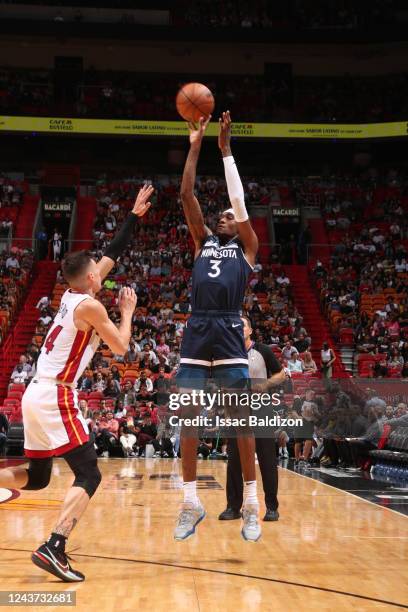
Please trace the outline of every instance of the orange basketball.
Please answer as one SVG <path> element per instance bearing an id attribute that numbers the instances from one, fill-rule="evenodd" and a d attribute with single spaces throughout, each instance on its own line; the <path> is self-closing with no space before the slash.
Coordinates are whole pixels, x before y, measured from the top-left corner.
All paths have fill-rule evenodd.
<path id="1" fill-rule="evenodd" d="M 213 112 L 215 103 L 214 98 L 210 90 L 204 85 L 200 83 L 188 83 L 180 89 L 176 97 L 176 104 L 177 110 L 181 117 L 187 121 L 198 121 L 201 116 L 206 118 Z"/>

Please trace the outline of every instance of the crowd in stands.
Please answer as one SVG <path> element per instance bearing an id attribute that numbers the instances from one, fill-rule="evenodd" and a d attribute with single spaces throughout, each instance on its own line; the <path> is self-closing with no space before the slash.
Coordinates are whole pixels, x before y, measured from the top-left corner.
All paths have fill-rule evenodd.
<path id="1" fill-rule="evenodd" d="M 400 0 L 360 0 L 359 4 L 348 0 L 290 0 L 280 3 L 272 3 L 265 0 L 231 0 L 215 3 L 210 0 L 174 0 L 170 2 L 162 2 L 160 9 L 169 11 L 168 23 L 176 27 L 198 27 L 209 26 L 219 28 L 305 29 L 354 29 L 395 23 L 398 15 L 398 9 L 404 7 Z M 87 6 L 100 8 L 117 9 L 116 14 L 111 11 L 108 16 L 105 12 L 105 19 L 115 23 L 143 24 L 143 18 L 131 10 L 136 6 L 128 0 L 90 0 Z M 94 19 L 94 13 L 80 11 L 83 5 L 77 0 L 56 3 L 58 8 L 53 17 L 54 22 L 74 21 L 78 23 Z M 23 0 L 7 0 L 7 4 L 19 3 L 24 4 Z M 64 6 L 78 8 L 70 11 L 64 10 Z M 31 0 L 31 4 L 43 4 L 38 0 Z"/>
<path id="2" fill-rule="evenodd" d="M 136 288 L 139 300 L 132 324 L 132 338 L 125 356 L 114 355 L 102 344 L 78 383 L 78 397 L 100 455 L 140 456 L 149 455 L 173 457 L 179 455 L 179 432 L 168 424 L 168 396 L 174 388 L 174 375 L 178 367 L 182 334 L 189 311 L 192 246 L 181 210 L 177 184 L 167 177 L 155 178 L 157 193 L 153 207 L 137 227 L 131 244 L 106 280 L 99 296 L 113 321 L 118 321 L 117 292 L 124 283 Z M 408 412 L 403 402 L 387 404 L 371 390 L 363 396 L 348 378 L 343 389 L 335 382 L 325 385 L 324 358 L 331 359 L 330 348 L 324 345 L 321 360 L 312 357 L 313 342 L 293 301 L 290 279 L 281 265 L 258 262 L 250 279 L 243 306 L 252 319 L 254 339 L 270 345 L 285 367 L 287 378 L 281 390 L 281 412 L 288 416 L 303 416 L 306 429 L 301 432 L 287 430 L 287 445 L 298 463 L 307 460 L 329 466 L 365 466 L 371 449 L 380 447 L 385 422 L 402 417 Z M 406 238 L 406 225 L 402 216 L 396 223 L 395 210 L 406 205 L 395 195 L 380 200 L 390 213 L 390 220 L 373 232 L 370 225 L 360 227 L 358 237 L 353 234 L 356 222 L 353 217 L 345 230 L 338 223 L 345 210 L 364 218 L 370 207 L 354 205 L 358 197 L 366 201 L 361 193 L 338 193 L 335 185 L 325 184 L 321 196 L 329 232 L 341 232 L 343 239 L 336 242 L 332 256 L 314 266 L 313 274 L 321 294 L 322 305 L 332 317 L 337 314 L 337 333 L 350 328 L 362 354 L 377 356 L 387 343 L 387 362 L 375 361 L 371 376 L 387 376 L 381 368 L 399 367 L 400 375 L 406 376 L 407 343 L 403 341 L 408 316 L 401 308 L 407 305 L 403 275 L 408 272 L 403 254 L 391 260 L 392 267 L 385 264 L 384 244 L 397 251 Z M 97 183 L 98 205 L 93 232 L 95 256 L 99 258 L 130 208 L 141 183 L 138 177 L 110 183 L 103 175 Z M 66 286 L 59 271 L 53 297 L 44 296 L 37 304 L 39 316 L 32 340 L 11 374 L 11 393 L 20 394 L 34 375 L 38 354 Z M 213 177 L 197 177 L 197 192 L 206 219 L 212 227 L 227 198 L 224 181 Z M 29 271 L 33 260 L 28 252 L 14 251 L 1 258 L 0 267 L 9 286 L 17 285 Z M 380 313 L 359 317 L 360 306 L 359 293 L 370 295 L 381 290 L 392 289 Z M 225 456 L 225 439 L 201 439 L 197 452 L 202 456 Z M 245 187 L 250 199 L 258 200 L 261 192 L 268 201 L 270 194 L 267 182 L 250 180 Z M 3 306 L 8 305 L 13 292 L 3 291 Z M 280 448 L 282 459 L 288 455 L 288 447 Z M 296 188 L 307 197 L 304 185 Z M 376 248 L 354 248 L 362 244 Z M 383 232 L 384 240 L 373 239 Z"/>
<path id="3" fill-rule="evenodd" d="M 261 0 L 250 1 L 246 0 L 230 0 L 224 3 L 215 4 L 210 0 L 200 0 L 196 2 L 189 2 L 183 19 L 190 25 L 196 26 L 256 28 L 319 29 L 325 28 L 352 29 L 394 23 L 396 19 L 395 2 L 377 0 L 373 2 L 361 2 L 357 4 L 349 0 L 315 0 L 307 2 L 296 0 L 276 4 Z"/>
<path id="4" fill-rule="evenodd" d="M 408 374 L 408 294 L 407 290 L 408 270 L 408 227 L 406 214 L 408 207 L 405 179 L 393 170 L 385 178 L 377 177 L 371 181 L 345 179 L 338 183 L 334 181 L 319 185 L 321 201 L 330 244 L 330 257 L 321 257 L 312 271 L 320 294 L 321 304 L 342 344 L 355 348 L 358 355 L 359 373 L 364 376 L 406 378 Z"/>
<path id="5" fill-rule="evenodd" d="M 31 273 L 34 259 L 32 251 L 27 249 L 19 249 L 14 247 L 9 251 L 4 251 L 0 252 L 0 345 L 1 345 L 24 297 Z"/>
<path id="6" fill-rule="evenodd" d="M 152 442 L 157 453 L 171 456 L 178 451 L 177 439 L 170 437 L 165 415 L 168 397 L 180 359 L 180 347 L 183 330 L 190 308 L 190 279 L 193 262 L 191 243 L 183 215 L 176 183 L 167 177 L 155 180 L 157 195 L 151 211 L 137 226 L 132 242 L 104 283 L 99 297 L 114 322 L 118 321 L 117 292 L 125 284 L 134 287 L 139 298 L 132 324 L 132 336 L 126 356 L 114 355 L 102 344 L 78 384 L 78 392 L 95 438 L 100 453 L 117 452 L 121 447 L 131 456 L 133 452 L 144 453 L 147 442 Z M 321 364 L 316 364 L 310 352 L 312 340 L 293 301 L 290 280 L 280 265 L 257 263 L 243 301 L 245 310 L 251 316 L 255 340 L 270 344 L 286 368 L 287 380 L 284 390 L 293 392 L 292 378 L 306 376 L 318 378 Z M 114 233 L 132 206 L 142 179 L 136 178 L 109 183 L 104 176 L 97 182 L 98 204 L 93 232 L 95 257 L 101 257 Z M 11 375 L 12 384 L 27 384 L 35 374 L 36 359 L 66 286 L 59 271 L 52 300 L 45 296 L 38 302 L 39 318 L 32 341 Z M 207 223 L 213 227 L 227 199 L 225 181 L 214 177 L 197 177 L 197 192 Z M 251 181 L 247 188 L 250 199 L 266 188 L 259 182 Z M 204 441 L 200 454 L 207 454 Z"/>
<path id="7" fill-rule="evenodd" d="M 10 179 L 4 175 L 0 173 L 0 238 L 7 238 L 14 227 L 23 199 L 25 189 L 24 182 L 16 181 Z"/>
<path id="8" fill-rule="evenodd" d="M 201 75 L 200 80 L 210 88 L 216 99 L 215 115 L 227 107 L 239 121 L 339 121 L 376 121 L 405 120 L 407 113 L 408 75 L 396 72 L 395 74 L 367 77 L 347 75 L 336 77 L 309 77 L 277 75 L 272 77 L 262 75 L 228 76 Z M 23 69 L 15 70 L 3 68 L 0 72 L 0 112 L 7 114 L 72 116 L 160 120 L 179 120 L 174 101 L 176 92 L 183 83 L 197 79 L 197 75 L 144 74 L 127 72 L 103 72 L 90 69 L 84 71 L 82 81 L 75 93 L 62 100 L 54 96 L 54 81 L 52 71 Z"/>

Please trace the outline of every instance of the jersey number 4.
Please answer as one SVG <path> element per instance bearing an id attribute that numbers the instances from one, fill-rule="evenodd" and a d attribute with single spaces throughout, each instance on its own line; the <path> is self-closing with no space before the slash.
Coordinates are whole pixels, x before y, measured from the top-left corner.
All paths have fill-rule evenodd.
<path id="1" fill-rule="evenodd" d="M 60 325 L 57 325 L 51 330 L 46 339 L 44 345 L 46 352 L 47 355 L 53 350 L 56 339 L 62 330 L 64 328 Z"/>
<path id="2" fill-rule="evenodd" d="M 220 260 L 210 260 L 211 265 L 211 269 L 215 272 L 209 273 L 211 272 L 208 272 L 208 276 L 214 278 L 219 276 L 221 272 L 220 268 L 221 262 Z"/>

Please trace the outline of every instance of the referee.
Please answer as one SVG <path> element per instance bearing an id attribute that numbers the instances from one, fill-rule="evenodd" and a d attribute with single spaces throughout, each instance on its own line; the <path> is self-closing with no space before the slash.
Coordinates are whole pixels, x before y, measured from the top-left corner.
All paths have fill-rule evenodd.
<path id="1" fill-rule="evenodd" d="M 250 320 L 247 316 L 242 316 L 245 345 L 248 352 L 249 374 L 251 379 L 259 380 L 262 388 L 256 388 L 261 392 L 267 392 L 270 387 L 277 386 L 284 382 L 285 378 L 284 370 L 271 349 L 267 345 L 251 341 L 252 328 Z M 274 436 L 266 438 L 256 438 L 256 451 L 262 478 L 265 497 L 266 511 L 263 521 L 275 521 L 279 519 L 277 494 L 278 488 L 278 477 L 275 442 Z M 219 520 L 232 520 L 241 518 L 241 509 L 243 501 L 243 488 L 242 473 L 237 442 L 236 438 L 229 438 L 228 446 L 227 487 L 227 508 L 218 516 Z"/>

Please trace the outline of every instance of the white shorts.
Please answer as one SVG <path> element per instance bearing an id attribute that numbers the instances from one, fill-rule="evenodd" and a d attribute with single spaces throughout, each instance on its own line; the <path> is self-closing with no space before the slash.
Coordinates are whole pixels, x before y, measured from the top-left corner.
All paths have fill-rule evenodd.
<path id="1" fill-rule="evenodd" d="M 87 424 L 78 407 L 77 391 L 48 379 L 34 379 L 27 388 L 22 399 L 22 408 L 25 442 L 24 441 L 25 456 L 33 458 L 43 458 L 62 455 L 85 443 L 89 440 L 89 432 Z"/>

